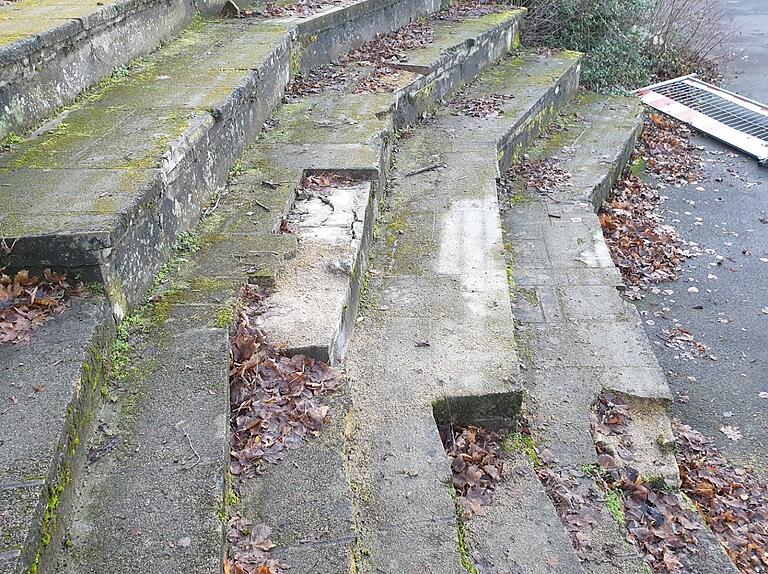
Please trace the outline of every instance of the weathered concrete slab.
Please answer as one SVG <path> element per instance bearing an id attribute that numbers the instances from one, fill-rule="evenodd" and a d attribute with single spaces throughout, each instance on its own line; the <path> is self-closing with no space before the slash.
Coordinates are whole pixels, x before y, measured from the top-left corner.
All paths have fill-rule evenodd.
<path id="1" fill-rule="evenodd" d="M 98 413 L 94 432 L 89 441 L 89 461 L 85 472 L 73 481 L 73 499 L 65 509 L 58 541 L 67 541 L 45 566 L 51 571 L 63 573 L 100 572 L 163 572 L 176 571 L 209 573 L 220 569 L 223 532 L 220 513 L 224 505 L 224 472 L 227 461 L 229 347 L 226 329 L 206 326 L 216 321 L 219 306 L 169 306 L 160 302 L 148 309 L 144 325 L 131 332 L 131 354 L 126 375 L 110 387 L 110 398 Z M 110 449 L 106 445 L 114 439 L 118 443 Z"/>
<path id="2" fill-rule="evenodd" d="M 51 543 L 55 532 L 59 505 L 66 495 L 68 486 L 82 450 L 80 446 L 82 434 L 88 432 L 94 406 L 99 402 L 101 390 L 106 383 L 106 347 L 111 344 L 111 320 L 106 302 L 99 297 L 74 300 L 66 311 L 36 329 L 30 342 L 0 346 L 0 387 L 5 403 L 0 414 L 0 422 L 3 430 L 0 439 L 0 572 L 22 572 L 31 567 Z"/>
<path id="3" fill-rule="evenodd" d="M 78 0 L 57 0 L 51 3 L 34 0 L 22 0 L 0 6 L 0 139 L 12 132 L 19 134 L 35 126 L 60 107 L 71 103 L 84 90 L 135 58 L 147 54 L 177 34 L 194 16 L 195 4 L 186 0 L 124 0 L 101 2 Z M 223 2 L 213 1 L 200 4 L 203 8 L 207 5 L 220 10 Z"/>
<path id="4" fill-rule="evenodd" d="M 582 574 L 584 571 L 567 535 L 529 460 L 519 453 L 512 453 L 506 462 L 510 467 L 510 476 L 495 487 L 493 504 L 488 507 L 486 516 L 475 516 L 468 522 L 470 546 L 482 559 L 480 572 L 498 573 L 545 574 L 553 572 L 568 574 Z"/>

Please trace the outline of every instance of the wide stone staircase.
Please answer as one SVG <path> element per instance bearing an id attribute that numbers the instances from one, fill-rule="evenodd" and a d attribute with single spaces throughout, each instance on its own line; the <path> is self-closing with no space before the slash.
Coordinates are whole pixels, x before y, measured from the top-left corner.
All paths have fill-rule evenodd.
<path id="1" fill-rule="evenodd" d="M 626 394 L 636 407 L 635 439 L 651 462 L 642 472 L 677 480 L 675 463 L 653 446 L 658 436 L 671 433 L 665 411 L 669 391 L 631 312 L 615 292 L 618 279 L 593 213 L 627 162 L 642 119 L 636 102 L 579 93 L 580 53 L 521 49 L 525 10 L 491 3 L 442 5 L 432 0 L 372 0 L 235 5 L 212 1 L 140 0 L 105 2 L 20 0 L 0 7 L 0 253 L 6 272 L 51 268 L 87 284 L 65 311 L 35 329 L 29 342 L 0 345 L 0 401 L 14 400 L 0 407 L 0 573 L 177 573 L 255 572 L 233 564 L 227 525 L 232 517 L 270 527 L 273 547 L 263 549 L 294 573 L 440 573 L 644 572 L 643 559 L 610 519 L 594 528 L 595 550 L 587 559 L 576 551 L 529 457 L 512 448 L 506 455 L 511 470 L 486 513 L 467 520 L 458 509 L 440 428 L 473 424 L 507 434 L 519 431 L 525 416 L 549 419 L 538 436 L 564 463 L 579 466 L 598 461 L 589 427 L 590 407 L 604 389 Z M 304 354 L 343 372 L 342 386 L 328 397 L 329 417 L 321 432 L 247 479 L 231 475 L 230 338 L 246 283 L 270 293 L 258 325 L 286 357 Z M 578 177 L 567 197 L 525 198 L 500 206 L 497 183 L 500 176 L 530 153 L 560 155 L 566 147 Z M 584 135 L 531 147 L 550 123 L 566 116 L 579 118 Z M 377 61 L 375 47 L 395 45 L 396 57 Z"/>

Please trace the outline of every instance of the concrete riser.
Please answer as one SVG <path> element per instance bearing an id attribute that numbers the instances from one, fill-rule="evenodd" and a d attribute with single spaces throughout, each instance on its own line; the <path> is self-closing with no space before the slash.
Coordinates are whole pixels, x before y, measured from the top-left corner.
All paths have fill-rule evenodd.
<path id="1" fill-rule="evenodd" d="M 577 63 L 561 78 L 550 86 L 546 94 L 538 103 L 518 124 L 514 126 L 498 144 L 499 154 L 499 173 L 504 173 L 513 165 L 519 162 L 525 150 L 553 120 L 573 95 L 579 85 L 581 65 Z"/>
<path id="2" fill-rule="evenodd" d="M 58 109 L 73 102 L 79 94 L 133 59 L 148 53 L 180 32 L 193 18 L 196 8 L 190 0 L 135 0 L 108 7 L 85 18 L 72 20 L 60 27 L 0 49 L 0 140 L 11 132 L 19 134 L 35 126 Z"/>

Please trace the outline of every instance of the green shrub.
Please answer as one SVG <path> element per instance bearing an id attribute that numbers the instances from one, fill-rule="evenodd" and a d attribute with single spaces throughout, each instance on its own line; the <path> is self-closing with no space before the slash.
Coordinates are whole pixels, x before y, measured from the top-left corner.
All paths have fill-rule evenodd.
<path id="1" fill-rule="evenodd" d="M 528 45 L 543 46 L 580 51 L 586 53 L 582 71 L 582 83 L 589 88 L 601 91 L 621 91 L 625 89 L 634 89 L 648 83 L 650 76 L 650 62 L 644 49 L 650 34 L 650 22 L 654 7 L 654 0 L 517 0 L 517 4 L 525 6 L 530 10 L 524 26 L 524 40 Z"/>

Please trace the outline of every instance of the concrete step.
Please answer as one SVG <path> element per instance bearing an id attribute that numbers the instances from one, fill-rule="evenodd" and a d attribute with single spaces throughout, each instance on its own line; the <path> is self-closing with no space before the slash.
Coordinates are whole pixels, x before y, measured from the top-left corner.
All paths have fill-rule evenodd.
<path id="1" fill-rule="evenodd" d="M 14 520 L 3 523 L 2 572 L 23 572 L 39 562 L 43 571 L 99 571 L 90 561 L 132 532 L 146 532 L 142 551 L 121 558 L 126 572 L 144 571 L 137 564 L 154 562 L 172 572 L 171 561 L 153 557 L 166 544 L 182 549 L 175 555 L 193 571 L 205 572 L 221 550 L 220 514 L 222 510 L 228 407 L 226 398 L 229 353 L 223 328 L 228 326 L 239 287 L 250 277 L 255 262 L 269 260 L 274 266 L 296 254 L 296 238 L 272 233 L 272 228 L 245 234 L 215 226 L 224 219 L 209 218 L 201 230 L 182 236 L 187 247 L 195 236 L 195 258 L 178 257 L 165 267 L 160 277 L 175 276 L 173 284 L 161 284 L 157 302 L 140 315 L 142 325 L 132 334 L 125 333 L 119 347 L 137 347 L 129 378 L 122 381 L 99 411 L 100 388 L 107 378 L 93 375 L 90 363 L 108 357 L 114 326 L 105 301 L 100 300 L 100 314 L 93 311 L 85 323 L 79 305 L 36 332 L 42 344 L 2 349 L 3 388 L 15 396 L 17 380 L 24 383 L 22 364 L 35 364 L 34 381 L 61 380 L 62 390 L 36 395 L 36 408 L 21 409 L 10 423 L 8 438 L 3 437 L 3 516 Z M 92 102 L 78 112 L 84 121 L 104 122 L 102 117 L 87 118 L 85 112 L 133 111 L 131 118 L 141 117 L 135 108 L 151 100 L 164 110 L 171 105 L 197 113 L 201 95 L 218 102 L 215 84 L 207 95 L 194 79 L 202 70 L 217 74 L 226 92 L 238 74 L 259 74 L 238 68 L 260 65 L 247 60 L 270 47 L 244 45 L 262 37 L 266 23 L 204 22 L 191 29 L 136 70 L 136 76 L 93 94 Z M 360 41 L 344 18 L 359 18 L 354 32 L 372 35 L 398 22 L 406 22 L 425 4 L 374 2 L 364 8 L 357 4 L 328 11 L 298 23 L 329 51 Z M 41 178 L 61 176 L 65 181 L 54 182 L 59 194 L 58 211 L 90 189 L 74 187 L 84 173 L 99 178 L 161 169 L 72 169 L 45 146 L 27 142 L 16 154 L 33 148 L 62 168 L 24 168 Z M 61 129 L 55 134 L 74 157 L 91 132 Z M 104 161 L 106 146 L 127 148 L 126 143 L 104 136 L 101 149 L 85 147 L 84 163 Z M 173 526 L 190 520 L 191 545 L 177 545 L 171 534 Z M 236 110 L 249 92 L 247 87 L 235 87 L 225 104 Z M 296 70 L 318 58 L 309 46 L 293 59 Z M 58 210 L 47 202 L 43 188 L 36 207 L 53 220 Z M 143 480 L 144 464 L 154 467 L 164 480 Z M 131 527 L 117 527 L 100 519 L 118 514 Z M 178 88 L 168 88 L 161 71 L 174 72 Z M 22 470 L 29 448 L 36 450 L 30 473 Z M 114 195 L 105 181 L 106 202 L 136 200 Z M 183 349 L 198 349 L 194 357 L 183 355 L 167 341 L 172 340 Z M 190 452 L 200 457 L 194 468 L 184 468 Z M 198 389 L 194 401 L 182 400 L 188 388 Z M 99 418 L 94 435 L 88 438 L 95 410 Z M 114 223 L 129 231 L 132 224 L 113 217 Z M 91 457 L 83 472 L 83 443 Z M 57 554 L 62 544 L 73 545 L 71 553 Z M 158 428 L 181 440 L 170 444 Z M 185 85 L 189 103 L 177 103 Z M 153 205 L 145 204 L 137 215 L 139 221 Z M 170 494 L 165 484 L 186 484 Z M 85 393 L 79 380 L 95 381 Z M 285 24 L 272 24 L 284 38 Z M 33 218 L 19 212 L 20 225 Z M 157 508 L 163 508 L 163 520 L 155 519 Z M 216 70 L 217 60 L 230 66 Z M 140 293 L 131 293 L 132 300 L 139 301 Z M 53 244 L 50 253 L 63 253 Z M 94 214 L 86 211 L 81 222 Z M 121 161 L 116 151 L 110 159 Z M 61 355 L 69 362 L 62 368 Z M 162 161 L 174 161 L 167 153 Z M 144 504 L 157 496 L 156 503 Z"/>
<path id="2" fill-rule="evenodd" d="M 13 267 L 37 267 L 78 268 L 105 283 L 116 317 L 122 316 L 127 308 L 139 302 L 155 274 L 166 259 L 175 240 L 195 222 L 214 189 L 223 184 L 230 168 L 248 141 L 255 136 L 280 97 L 290 74 L 356 45 L 368 38 L 434 9 L 428 0 L 403 0 L 396 3 L 368 0 L 356 4 L 331 9 L 310 19 L 198 21 L 173 42 L 134 67 L 129 75 L 99 87 L 34 135 L 0 156 L 1 184 L 6 191 L 0 199 L 0 234 L 16 243 L 9 260 Z"/>
<path id="3" fill-rule="evenodd" d="M 435 402 L 448 405 L 439 411 L 453 423 L 493 422 L 510 430 L 515 427 L 522 391 L 517 379 L 517 357 L 496 186 L 500 165 L 543 125 L 537 119 L 555 113 L 578 84 L 579 56 L 570 53 L 554 54 L 549 58 L 526 53 L 508 57 L 484 72 L 466 89 L 474 98 L 491 92 L 511 95 L 516 107 L 507 107 L 499 117 L 479 119 L 453 115 L 448 107 L 437 110 L 435 117 L 397 142 L 389 190 L 370 264 L 369 284 L 351 342 L 347 364 L 353 402 L 354 438 L 349 446 L 358 510 L 364 572 L 461 572 L 472 551 L 460 543 L 451 495 L 450 472 L 432 411 Z M 511 563 L 498 558 L 506 553 L 496 548 L 494 572 L 503 572 Z M 562 540 L 562 528 L 554 530 Z"/>
<path id="4" fill-rule="evenodd" d="M 512 190 L 505 216 L 507 239 L 512 248 L 515 295 L 516 337 L 521 350 L 521 377 L 529 392 L 525 410 L 535 422 L 534 434 L 542 449 L 546 448 L 555 469 L 574 473 L 591 483 L 581 470 L 586 465 L 598 465 L 590 413 L 595 402 L 602 392 L 620 393 L 632 417 L 627 433 L 633 445 L 633 465 L 646 480 L 662 478 L 672 487 L 680 483 L 675 458 L 660 446 L 660 439 L 673 440 L 666 408 L 671 398 L 667 382 L 640 324 L 636 309 L 621 298 L 616 288 L 621 280 L 609 254 L 595 213 L 624 169 L 642 125 L 641 107 L 635 99 L 600 96 L 584 93 L 555 121 L 556 128 L 528 150 L 528 160 L 547 160 L 571 175 L 567 184 L 543 194 L 526 188 L 520 180 Z M 595 574 L 644 573 L 648 568 L 609 514 L 604 511 L 583 529 L 584 571 Z M 699 547 L 692 566 L 696 572 L 733 571 L 725 555 L 702 524 Z M 601 437 L 611 445 L 618 437 Z"/>
<path id="5" fill-rule="evenodd" d="M 33 0 L 21 0 L 0 6 L 0 140 L 11 133 L 19 135 L 36 126 L 48 116 L 63 106 L 71 104 L 79 94 L 133 59 L 147 54 L 180 32 L 193 18 L 196 6 L 207 14 L 218 13 L 225 2 L 218 0 L 208 0 L 194 3 L 190 0 L 110 0 L 103 2 L 84 0 L 60 0 L 50 3 Z"/>
<path id="6" fill-rule="evenodd" d="M 90 429 L 93 405 L 97 403 L 107 384 L 110 343 L 114 329 L 106 301 L 103 297 L 94 296 L 75 299 L 68 310 L 39 327 L 28 344 L 0 345 L 0 390 L 4 399 L 0 421 L 3 429 L 0 438 L 0 565 L 1 574 L 15 574 L 39 566 L 41 548 L 48 546 L 55 535 L 60 504 L 64 493 L 81 463 L 83 450 L 81 439 Z"/>
<path id="7" fill-rule="evenodd" d="M 312 212 L 295 234 L 274 236 L 297 240 L 295 257 L 282 262 L 268 256 L 254 262 L 249 279 L 269 285 L 272 291 L 262 325 L 274 341 L 284 344 L 288 353 L 304 352 L 335 363 L 342 363 L 347 339 L 357 316 L 357 300 L 365 275 L 367 252 L 382 195 L 387 183 L 394 125 L 403 124 L 438 103 L 440 89 L 429 95 L 429 87 L 447 77 L 446 85 L 456 85 L 472 78 L 465 76 L 461 58 L 437 73 L 411 75 L 390 93 L 356 94 L 353 88 L 295 99 L 283 105 L 274 116 L 278 126 L 264 133 L 244 154 L 240 162 L 242 168 L 222 198 L 216 215 L 222 229 L 239 232 L 277 232 L 285 215 L 303 204 L 296 192 L 303 175 L 330 171 L 355 176 L 362 185 L 361 201 L 356 208 L 356 236 L 335 235 L 342 205 L 339 190 L 327 188 L 327 197 L 334 205 L 334 222 L 323 225 L 308 224 L 316 219 Z M 362 559 L 352 492 L 365 496 L 369 486 L 350 477 L 347 448 L 357 422 L 349 412 L 349 388 L 338 393 L 332 407 L 332 423 L 318 439 L 289 454 L 279 466 L 265 468 L 264 475 L 242 483 L 238 513 L 252 522 L 268 524 L 273 530 L 274 556 L 290 564 L 291 570 L 303 574 L 345 571 Z M 511 48 L 514 30 L 522 13 L 519 9 L 494 22 L 469 20 L 465 24 L 480 36 L 497 38 L 493 44 Z M 439 441 L 431 413 L 419 413 L 406 423 L 420 436 Z M 454 523 L 453 502 L 437 497 L 434 511 L 442 522 Z M 423 477 L 443 470 L 430 459 L 424 461 Z M 491 62 L 495 50 L 484 48 L 472 57 Z M 423 97 L 413 98 L 414 91 L 420 91 Z M 318 203 L 321 212 L 329 207 Z M 442 21 L 432 23 L 439 30 Z"/>

